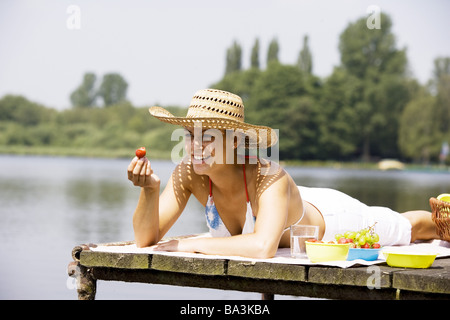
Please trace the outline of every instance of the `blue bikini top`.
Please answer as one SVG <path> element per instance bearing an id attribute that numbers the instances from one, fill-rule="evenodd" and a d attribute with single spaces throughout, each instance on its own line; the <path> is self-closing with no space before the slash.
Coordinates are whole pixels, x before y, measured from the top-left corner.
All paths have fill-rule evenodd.
<path id="1" fill-rule="evenodd" d="M 223 222 L 221 218 L 215 205 L 212 193 L 212 183 L 209 178 L 209 193 L 207 203 L 205 207 L 205 213 L 207 225 L 209 229 L 210 233 L 212 237 L 227 237 L 231 236 L 231 234 Z M 246 216 L 244 226 L 242 230 L 242 234 L 254 233 L 255 224 L 256 218 L 253 213 L 249 199 L 245 171 L 245 164 L 243 164 L 243 172 L 245 188 L 246 193 L 247 205 Z M 293 225 L 297 224 L 301 221 L 305 214 L 307 206 L 303 205 L 303 212 L 300 218 Z M 288 230 L 289 230 L 290 226 L 284 229 L 283 233 Z"/>
<path id="2" fill-rule="evenodd" d="M 210 190 L 205 208 L 206 221 L 211 235 L 214 237 L 226 237 L 231 236 L 231 234 L 223 222 L 219 214 L 215 205 L 212 193 L 212 183 L 209 178 L 209 186 Z M 243 227 L 242 234 L 253 233 L 256 218 L 253 213 L 249 199 L 246 180 L 245 169 L 245 164 L 243 164 L 243 168 L 244 180 L 247 202 L 247 206 L 245 222 Z"/>

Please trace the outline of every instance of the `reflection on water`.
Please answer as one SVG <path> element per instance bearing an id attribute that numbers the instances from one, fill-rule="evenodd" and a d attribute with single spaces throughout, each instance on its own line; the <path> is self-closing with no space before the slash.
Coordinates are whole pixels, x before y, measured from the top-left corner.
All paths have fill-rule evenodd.
<path id="1" fill-rule="evenodd" d="M 106 179 L 94 180 L 89 177 L 85 179 L 80 177 L 67 182 L 64 190 L 67 200 L 67 204 L 75 214 L 71 216 L 71 224 L 76 231 L 79 237 L 87 239 L 97 234 L 114 235 L 120 234 L 121 224 L 120 215 L 123 215 L 126 210 L 125 206 L 126 202 L 127 190 L 125 186 L 121 184 L 111 182 Z M 108 241 L 113 239 L 104 239 Z"/>
<path id="2" fill-rule="evenodd" d="M 398 171 L 383 171 L 367 170 L 337 169 L 297 168 L 287 168 L 297 184 L 314 187 L 327 187 L 339 190 L 352 196 L 369 205 L 380 206 L 387 206 L 398 212 L 421 209 L 430 211 L 429 198 L 450 191 L 450 173 Z"/>
<path id="3" fill-rule="evenodd" d="M 67 287 L 66 266 L 72 260 L 71 251 L 74 246 L 81 243 L 99 243 L 134 239 L 131 221 L 140 191 L 127 180 L 126 169 L 130 160 L 117 160 L 39 157 L 0 156 L 0 269 L 0 299 L 75 299 L 77 293 Z M 195 296 L 208 298 L 209 291 L 178 289 L 175 294 L 171 286 L 145 286 L 138 284 L 129 284 L 125 286 L 119 283 L 99 283 L 98 298 L 122 299 L 127 298 L 168 299 Z M 189 201 L 185 213 L 170 231 L 168 235 L 207 232 L 201 205 L 195 201 Z M 162 180 L 167 181 L 174 167 L 173 163 L 156 161 L 151 164 Z"/>
<path id="4" fill-rule="evenodd" d="M 92 242 L 98 243 L 133 239 L 131 219 L 140 191 L 126 179 L 126 170 L 129 160 L 115 160 L 12 156 L 0 156 L 0 289 L 0 299 L 76 299 L 76 293 L 67 286 L 66 266 L 71 259 L 71 250 L 76 244 Z M 361 170 L 339 170 L 291 167 L 287 168 L 298 185 L 336 188 L 368 204 L 388 206 L 398 211 L 417 209 L 429 209 L 428 198 L 450 190 L 450 174 L 415 172 L 384 172 Z M 110 282 L 100 281 L 97 299 L 142 299 L 259 299 L 259 294 L 215 290 Z M 207 231 L 202 205 L 192 198 L 181 217 L 167 235 L 199 233 Z M 156 161 L 151 163 L 163 182 L 167 181 L 175 166 L 172 162 Z"/>

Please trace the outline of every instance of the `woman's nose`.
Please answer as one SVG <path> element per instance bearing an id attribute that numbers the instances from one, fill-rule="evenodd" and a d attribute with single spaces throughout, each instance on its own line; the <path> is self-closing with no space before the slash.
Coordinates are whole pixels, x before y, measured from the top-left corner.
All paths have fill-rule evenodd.
<path id="1" fill-rule="evenodd" d="M 202 139 L 194 139 L 192 136 L 190 140 L 186 145 L 186 146 L 189 150 L 188 151 L 189 153 L 193 152 L 194 154 L 201 155 L 201 154 L 203 151 L 203 144 L 201 140 Z"/>
<path id="2" fill-rule="evenodd" d="M 203 146 L 203 143 L 201 137 L 199 138 L 193 138 L 191 141 L 191 146 L 193 146 L 194 150 L 198 149 L 201 150 Z"/>

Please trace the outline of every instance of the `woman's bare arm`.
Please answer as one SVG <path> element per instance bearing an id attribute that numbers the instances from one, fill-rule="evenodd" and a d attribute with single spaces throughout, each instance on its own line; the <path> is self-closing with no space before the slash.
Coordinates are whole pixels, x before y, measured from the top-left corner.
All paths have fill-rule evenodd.
<path id="1" fill-rule="evenodd" d="M 175 183 L 173 177 L 170 178 L 162 194 L 160 196 L 160 181 L 157 175 L 154 174 L 149 161 L 135 159 L 133 159 L 128 168 L 128 178 L 132 181 L 135 186 L 141 187 L 141 191 L 136 209 L 133 216 L 133 226 L 136 244 L 139 248 L 153 245 L 159 242 L 165 234 L 175 222 L 181 214 L 185 206 L 190 195 L 189 189 L 174 185 L 182 183 L 183 179 L 178 179 Z"/>
<path id="2" fill-rule="evenodd" d="M 220 238 L 203 238 L 174 240 L 164 243 L 158 244 L 155 250 L 173 251 L 197 252 L 206 254 L 227 255 L 236 255 L 257 258 L 268 258 L 274 256 L 278 248 L 280 239 L 286 224 L 288 212 L 290 194 L 289 189 L 289 180 L 287 174 L 274 182 L 262 193 L 258 199 L 258 214 L 255 225 L 254 233 Z"/>

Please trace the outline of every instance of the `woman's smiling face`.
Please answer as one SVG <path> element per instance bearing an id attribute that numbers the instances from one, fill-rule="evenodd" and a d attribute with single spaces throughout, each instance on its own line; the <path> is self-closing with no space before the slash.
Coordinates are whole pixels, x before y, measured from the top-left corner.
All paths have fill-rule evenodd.
<path id="1" fill-rule="evenodd" d="M 215 129 L 188 128 L 187 128 L 185 128 L 185 146 L 187 154 L 191 156 L 191 160 L 194 166 L 194 170 L 198 173 L 203 172 L 213 165 L 215 163 L 223 163 L 223 155 L 224 145 L 223 140 L 224 134 L 221 130 Z"/>

